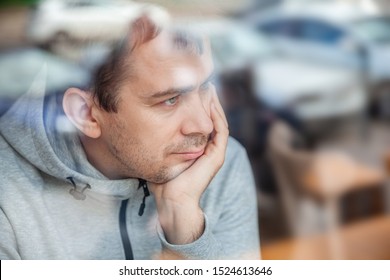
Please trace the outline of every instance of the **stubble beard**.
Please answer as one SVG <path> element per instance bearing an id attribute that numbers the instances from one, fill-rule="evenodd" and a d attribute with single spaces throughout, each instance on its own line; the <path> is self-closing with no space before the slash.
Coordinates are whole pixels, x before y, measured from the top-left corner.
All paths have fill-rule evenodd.
<path id="1" fill-rule="evenodd" d="M 152 155 L 153 152 L 147 150 L 147 147 L 143 147 L 141 142 L 136 139 L 129 137 L 125 137 L 118 126 L 114 126 L 115 133 L 111 133 L 110 146 L 111 153 L 121 165 L 121 173 L 123 173 L 123 178 L 141 178 L 154 183 L 163 184 L 177 177 L 191 166 L 195 161 L 187 166 L 168 166 L 162 162 L 158 163 L 159 159 Z M 194 147 L 198 148 L 206 145 L 209 139 L 209 135 L 195 135 L 187 136 L 181 143 L 168 145 L 163 151 L 164 158 L 174 153 L 185 152 Z M 124 147 L 127 147 L 131 149 L 129 153 L 124 152 Z"/>
<path id="2" fill-rule="evenodd" d="M 185 152 L 192 148 L 205 147 L 209 139 L 209 136 L 199 134 L 197 135 L 187 136 L 182 143 L 178 144 L 174 144 L 166 147 L 163 154 L 168 156 L 173 153 L 178 153 Z M 167 166 L 161 166 L 150 181 L 156 183 L 162 184 L 174 179 L 194 164 L 196 160 L 191 160 L 193 161 L 186 166 L 175 166 L 171 167 Z"/>

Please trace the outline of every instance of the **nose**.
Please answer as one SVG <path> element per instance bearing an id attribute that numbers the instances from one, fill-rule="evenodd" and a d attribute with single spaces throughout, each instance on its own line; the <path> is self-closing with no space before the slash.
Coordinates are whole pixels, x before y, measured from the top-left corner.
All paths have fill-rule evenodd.
<path id="1" fill-rule="evenodd" d="M 207 135 L 211 134 L 214 128 L 210 115 L 210 100 L 207 100 L 208 98 L 204 98 L 206 100 L 202 100 L 202 98 L 197 94 L 193 94 L 195 95 L 188 100 L 186 108 L 184 113 L 184 117 L 182 127 L 182 133 L 185 135 L 198 134 Z"/>

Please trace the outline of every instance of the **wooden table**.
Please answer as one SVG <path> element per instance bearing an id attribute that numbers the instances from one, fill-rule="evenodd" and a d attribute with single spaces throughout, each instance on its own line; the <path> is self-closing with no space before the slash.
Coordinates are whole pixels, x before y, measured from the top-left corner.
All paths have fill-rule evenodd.
<path id="1" fill-rule="evenodd" d="M 390 215 L 383 215 L 342 227 L 338 230 L 315 236 L 286 239 L 269 244 L 263 245 L 261 250 L 262 258 L 266 260 L 286 260 L 293 259 L 304 260 L 315 259 L 319 260 L 324 259 L 361 259 L 374 260 L 379 259 L 390 260 Z"/>
<path id="2" fill-rule="evenodd" d="M 312 168 L 307 172 L 305 178 L 303 178 L 306 191 L 319 198 L 322 199 L 329 197 L 338 197 L 343 195 L 363 188 L 376 187 L 385 182 L 386 178 L 385 172 L 383 170 L 356 160 L 344 153 L 338 152 L 324 152 L 317 154 L 314 158 Z"/>
<path id="3" fill-rule="evenodd" d="M 330 135 L 319 144 L 316 148 L 316 152 L 320 155 L 315 161 L 315 168 L 309 172 L 316 176 L 308 174 L 307 179 L 309 190 L 320 196 L 328 195 L 335 196 L 364 188 L 374 187 L 384 183 L 388 179 L 389 171 L 386 172 L 387 164 L 390 164 L 390 128 L 387 124 L 374 122 L 370 122 L 364 135 L 361 135 L 361 131 L 353 131 L 346 129 L 341 133 L 332 136 Z"/>

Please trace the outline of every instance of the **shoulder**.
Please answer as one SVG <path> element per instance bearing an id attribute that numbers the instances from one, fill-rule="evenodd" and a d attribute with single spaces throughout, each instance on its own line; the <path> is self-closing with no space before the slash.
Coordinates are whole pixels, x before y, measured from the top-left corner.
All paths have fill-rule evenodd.
<path id="1" fill-rule="evenodd" d="M 28 161 L 16 150 L 8 143 L 0 132 L 0 173 L 2 176 L 2 180 L 0 180 L 0 187 L 3 192 L 5 188 L 15 191 L 15 185 L 22 186 L 20 183 L 32 177 L 40 177 L 38 170 Z"/>
<path id="2" fill-rule="evenodd" d="M 247 207 L 251 207 L 256 204 L 256 188 L 252 168 L 246 150 L 238 141 L 233 138 L 229 137 L 224 164 L 215 176 L 206 190 L 203 197 L 203 204 L 206 214 L 213 217 L 217 213 L 222 213 L 227 209 L 229 209 L 234 206 L 235 207 L 246 205 Z"/>
<path id="3" fill-rule="evenodd" d="M 219 190 L 224 192 L 231 188 L 236 189 L 240 185 L 253 185 L 253 175 L 251 166 L 246 150 L 238 141 L 231 137 L 229 137 L 228 142 L 225 158 L 224 164 L 223 165 L 214 178 L 212 182 L 213 185 L 218 185 L 222 186 L 222 190 Z"/>
<path id="4" fill-rule="evenodd" d="M 12 178 L 15 174 L 14 170 L 17 168 L 17 163 L 16 154 L 0 132 L 0 173 L 2 177 L 2 180 L 0 180 L 0 191 L 2 194 L 0 197 L 0 206 L 2 206 L 3 199 L 9 199 L 8 194 L 13 188 Z M 21 176 L 15 176 L 16 180 Z"/>
<path id="5" fill-rule="evenodd" d="M 229 137 L 228 142 L 227 148 L 226 150 L 225 161 L 221 170 L 222 171 L 227 169 L 231 170 L 232 168 L 236 168 L 243 163 L 247 162 L 248 160 L 247 152 L 245 148 L 238 141 L 232 137 Z"/>
<path id="6" fill-rule="evenodd" d="M 16 168 L 18 168 L 19 162 L 18 154 L 10 145 L 5 139 L 1 133 L 0 134 L 0 159 L 1 157 L 0 164 L 0 172 L 2 175 L 2 179 L 3 179 L 0 183 L 0 185 L 4 185 L 3 182 L 4 182 L 12 175 L 12 171 Z"/>
<path id="7" fill-rule="evenodd" d="M 13 156 L 12 148 L 11 147 L 8 142 L 4 139 L 3 135 L 0 132 L 0 157 L 2 160 L 0 163 L 0 169 L 3 165 L 4 167 L 4 164 L 1 164 L 6 162 L 6 159 L 8 159 Z"/>
<path id="8" fill-rule="evenodd" d="M 227 157 L 232 156 L 239 154 L 246 154 L 246 150 L 242 145 L 241 143 L 240 143 L 234 138 L 230 136 L 229 136 L 228 140 L 227 149 L 227 153 L 226 155 Z"/>

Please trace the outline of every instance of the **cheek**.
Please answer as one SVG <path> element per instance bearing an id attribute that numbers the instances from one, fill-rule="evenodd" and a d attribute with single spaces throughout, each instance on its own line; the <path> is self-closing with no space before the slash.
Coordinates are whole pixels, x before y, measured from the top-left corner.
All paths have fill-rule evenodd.
<path id="1" fill-rule="evenodd" d="M 161 130 L 164 126 L 164 122 L 162 118 L 157 115 L 146 112 L 140 111 L 135 112 L 137 113 L 127 116 L 130 121 L 126 121 L 127 131 L 132 134 L 136 137 L 140 139 L 140 141 L 144 142 L 150 141 L 150 139 L 156 139 L 161 134 Z"/>
<path id="2" fill-rule="evenodd" d="M 137 127 L 138 134 L 137 136 L 141 142 L 141 144 L 156 152 L 156 153 L 160 153 L 171 143 L 175 142 L 179 130 L 180 122 L 180 116 L 170 117 L 172 118 L 167 118 L 160 116 L 151 116 L 148 122 L 143 123 L 138 129 Z"/>

